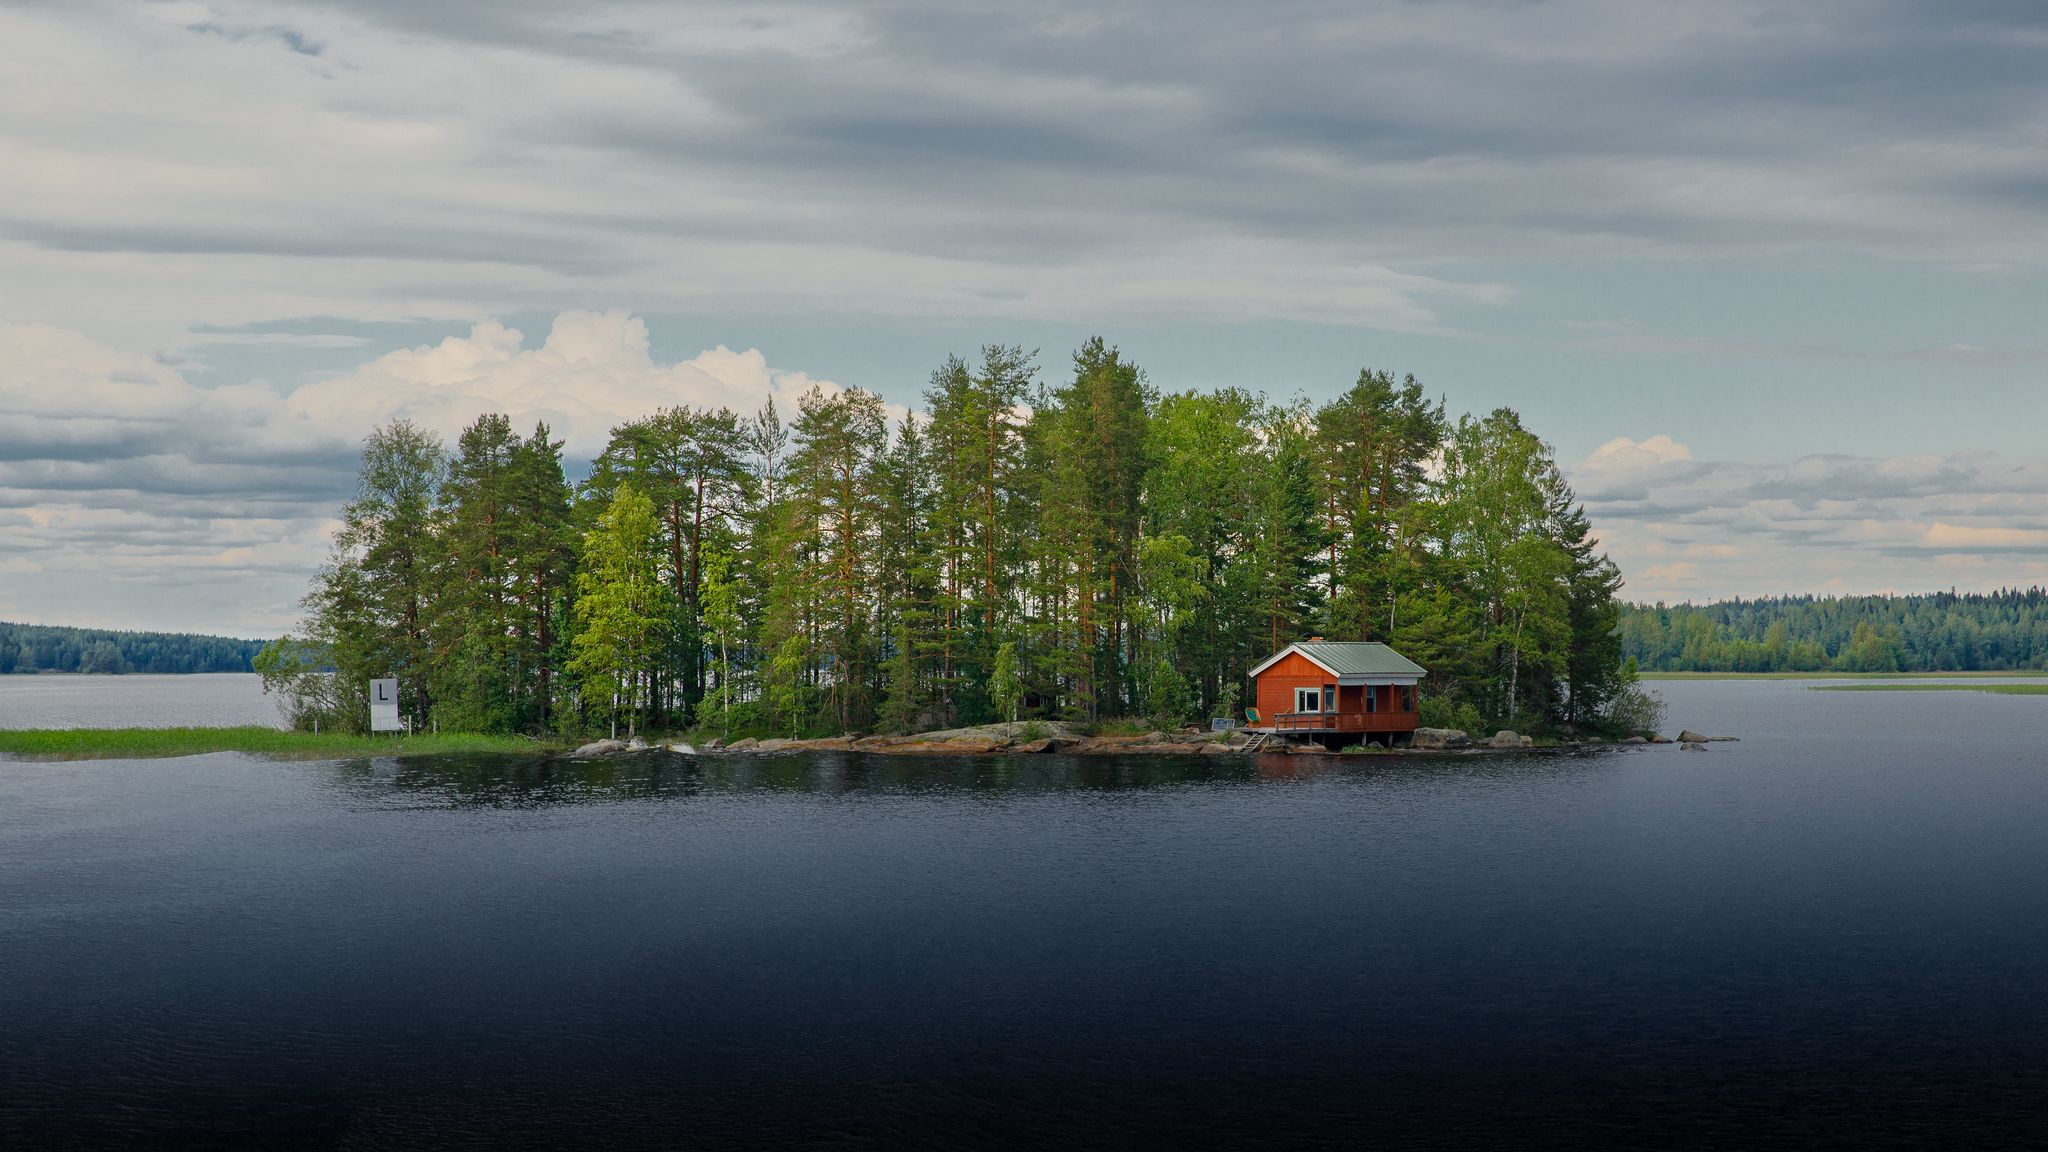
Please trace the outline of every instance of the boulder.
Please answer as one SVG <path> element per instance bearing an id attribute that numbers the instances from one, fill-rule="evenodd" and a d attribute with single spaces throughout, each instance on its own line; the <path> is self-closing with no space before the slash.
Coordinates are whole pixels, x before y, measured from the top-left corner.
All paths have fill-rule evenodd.
<path id="1" fill-rule="evenodd" d="M 1681 731 L 1677 738 L 1682 743 L 1703 743 L 1709 738 L 1689 729 Z"/>
<path id="2" fill-rule="evenodd" d="M 645 740 L 636 736 L 629 740 L 624 746 L 624 750 L 630 752 L 638 752 L 648 750 L 649 746 Z"/>
<path id="3" fill-rule="evenodd" d="M 703 745 L 700 751 L 709 752 L 715 752 L 723 750 L 725 746 L 724 741 L 720 738 L 712 738 Z"/>
<path id="4" fill-rule="evenodd" d="M 1626 745 L 1643 745 L 1650 742 L 1640 735 L 1631 735 L 1620 742 Z"/>
<path id="5" fill-rule="evenodd" d="M 1238 749 L 1226 742 L 1210 742 L 1201 746 L 1201 752 L 1205 755 L 1214 755 L 1218 754 L 1227 755 L 1236 753 Z"/>
<path id="6" fill-rule="evenodd" d="M 1707 750 L 1705 743 L 1700 741 L 1684 741 L 1681 745 L 1681 750 L 1689 752 L 1703 752 Z"/>
<path id="7" fill-rule="evenodd" d="M 1050 738 L 1022 742 L 1012 746 L 1011 751 L 1020 754 L 1041 754 L 1051 751 L 1054 741 Z"/>
<path id="8" fill-rule="evenodd" d="M 1436 750 L 1467 748 L 1471 743 L 1469 735 L 1461 730 L 1425 727 L 1416 729 L 1411 740 L 1411 747 L 1420 750 Z"/>
<path id="9" fill-rule="evenodd" d="M 587 743 L 574 750 L 572 757 L 590 757 L 616 754 L 628 750 L 629 746 L 626 742 L 613 739 L 606 739 Z"/>
<path id="10" fill-rule="evenodd" d="M 753 738 L 744 738 L 726 746 L 724 750 L 730 752 L 754 751 L 759 747 L 759 742 Z"/>
<path id="11" fill-rule="evenodd" d="M 1649 738 L 1648 742 L 1652 744 L 1670 744 L 1674 742 L 1671 737 L 1660 735 L 1653 735 Z"/>
<path id="12" fill-rule="evenodd" d="M 1081 742 L 1078 738 L 1067 736 L 1058 736 L 1047 739 L 1045 751 L 1049 753 L 1062 753 L 1074 751 Z"/>
<path id="13" fill-rule="evenodd" d="M 1489 742 L 1490 746 L 1497 749 L 1519 748 L 1523 746 L 1523 737 L 1511 730 L 1499 730 Z"/>
<path id="14" fill-rule="evenodd" d="M 785 738 L 772 738 L 755 744 L 755 750 L 763 752 L 779 751 L 790 747 L 795 741 Z"/>
<path id="15" fill-rule="evenodd" d="M 1527 735 L 1523 735 L 1520 740 L 1520 747 L 1527 749 L 1533 748 L 1533 737 Z"/>

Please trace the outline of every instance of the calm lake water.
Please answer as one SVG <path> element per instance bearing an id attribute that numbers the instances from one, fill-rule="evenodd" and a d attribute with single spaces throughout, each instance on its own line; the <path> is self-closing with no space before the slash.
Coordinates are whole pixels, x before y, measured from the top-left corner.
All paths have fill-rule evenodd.
<path id="1" fill-rule="evenodd" d="M 1742 736 L 1710 750 L 1272 761 L 655 757 L 600 765 L 468 760 L 271 763 L 244 757 L 0 766 L 0 1147 L 640 1148 L 1313 1147 L 1405 1146 L 1998 1147 L 2048 1142 L 2048 697 L 1812 692 L 1787 681 L 1661 684 L 1678 724 Z"/>
<path id="2" fill-rule="evenodd" d="M 0 729 L 46 728 L 283 726 L 276 699 L 264 696 L 260 677 L 252 674 L 156 675 L 87 675 L 41 674 L 0 676 Z"/>

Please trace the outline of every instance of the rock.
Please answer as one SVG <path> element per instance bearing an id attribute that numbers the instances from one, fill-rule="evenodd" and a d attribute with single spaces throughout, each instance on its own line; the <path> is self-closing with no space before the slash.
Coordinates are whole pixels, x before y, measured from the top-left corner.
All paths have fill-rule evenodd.
<path id="1" fill-rule="evenodd" d="M 591 757 L 615 754 L 629 750 L 629 745 L 625 742 L 613 739 L 608 739 L 590 742 L 578 747 L 571 755 L 575 757 Z"/>
<path id="2" fill-rule="evenodd" d="M 723 750 L 725 746 L 724 741 L 720 738 L 713 738 L 706 742 L 700 751 L 709 752 L 715 752 Z"/>
<path id="3" fill-rule="evenodd" d="M 1533 748 L 1533 737 L 1525 735 L 1520 738 L 1520 747 L 1526 749 Z"/>
<path id="4" fill-rule="evenodd" d="M 1523 747 L 1523 737 L 1511 730 L 1499 730 L 1489 742 L 1490 746 L 1497 749 Z"/>
<path id="5" fill-rule="evenodd" d="M 986 739 L 977 740 L 957 738 L 944 743 L 941 750 L 949 753 L 969 755 L 990 753 L 1003 750 L 1006 746 L 1002 741 Z"/>
<path id="6" fill-rule="evenodd" d="M 1597 745 L 1604 744 L 1605 740 L 1601 737 L 1597 736 L 1588 736 L 1584 742 L 1588 745 Z"/>
<path id="7" fill-rule="evenodd" d="M 1020 754 L 1042 754 L 1050 751 L 1054 742 L 1051 738 L 1047 738 L 1019 743 L 1011 747 L 1011 751 Z"/>
<path id="8" fill-rule="evenodd" d="M 1205 755 L 1214 755 L 1218 754 L 1227 755 L 1233 754 L 1237 751 L 1236 747 L 1224 742 L 1210 742 L 1201 746 L 1201 752 Z"/>
<path id="9" fill-rule="evenodd" d="M 1074 751 L 1081 741 L 1074 737 L 1058 736 L 1047 739 L 1045 752 L 1057 754 Z"/>
<path id="10" fill-rule="evenodd" d="M 699 750 L 684 741 L 666 745 L 666 749 L 670 752 L 685 755 L 695 755 Z"/>
<path id="11" fill-rule="evenodd" d="M 1708 736 L 1704 738 L 1704 742 L 1738 742 L 1740 738 L 1729 736 Z"/>
<path id="12" fill-rule="evenodd" d="M 1434 750 L 1457 749 L 1468 747 L 1471 741 L 1467 733 L 1460 730 L 1424 727 L 1416 729 L 1411 740 L 1411 747 L 1420 750 Z"/>
<path id="13" fill-rule="evenodd" d="M 755 744 L 755 750 L 763 752 L 779 751 L 787 748 L 795 742 L 786 738 L 772 738 Z"/>
<path id="14" fill-rule="evenodd" d="M 1692 740 L 1690 741 L 1684 741 L 1681 745 L 1681 750 L 1689 752 L 1702 752 L 1707 751 L 1705 743 L 1700 741 Z"/>
<path id="15" fill-rule="evenodd" d="M 753 738 L 744 738 L 726 746 L 724 750 L 730 752 L 753 751 L 759 747 L 759 742 Z"/>
<path id="16" fill-rule="evenodd" d="M 1652 744 L 1670 744 L 1674 742 L 1671 737 L 1660 735 L 1653 735 L 1649 738 L 1648 742 Z"/>
<path id="17" fill-rule="evenodd" d="M 1640 735 L 1632 735 L 1620 742 L 1626 745 L 1643 745 L 1650 742 Z"/>
<path id="18" fill-rule="evenodd" d="M 1681 731 L 1677 738 L 1682 743 L 1703 743 L 1709 738 L 1689 729 Z"/>
<path id="19" fill-rule="evenodd" d="M 649 746 L 644 739 L 635 736 L 628 741 L 624 746 L 624 750 L 630 752 L 638 752 L 648 750 Z"/>
<path id="20" fill-rule="evenodd" d="M 927 754 L 958 754 L 959 748 L 945 741 L 926 741 L 915 739 L 910 739 L 892 744 L 886 750 L 891 754 L 920 755 Z"/>

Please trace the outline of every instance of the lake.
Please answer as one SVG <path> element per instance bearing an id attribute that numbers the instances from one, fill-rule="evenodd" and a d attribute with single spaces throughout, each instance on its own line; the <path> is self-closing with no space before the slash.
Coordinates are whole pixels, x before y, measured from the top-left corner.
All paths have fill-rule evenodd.
<path id="1" fill-rule="evenodd" d="M 591 764 L 488 759 L 271 763 L 233 754 L 148 762 L 0 763 L 0 1146 L 27 1147 L 599 1148 L 1354 1147 L 2015 1147 L 2048 1143 L 2048 698 L 1951 693 L 1822 693 L 1772 681 L 1661 683 L 1673 724 L 1743 737 L 1698 754 L 1668 746 L 1580 753 L 1260 760 L 656 756 Z"/>
<path id="2" fill-rule="evenodd" d="M 111 675 L 44 674 L 0 676 L 0 729 L 50 728 L 284 726 L 276 699 L 264 695 L 260 677 L 253 674 L 141 675 Z"/>

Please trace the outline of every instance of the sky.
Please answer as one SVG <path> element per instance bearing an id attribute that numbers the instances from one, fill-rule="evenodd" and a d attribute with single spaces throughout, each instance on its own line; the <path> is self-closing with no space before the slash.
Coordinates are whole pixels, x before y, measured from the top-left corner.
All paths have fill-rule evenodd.
<path id="1" fill-rule="evenodd" d="M 1221 0 L 667 3 L 534 0 L 0 0 L 0 619 L 270 636 L 289 628 L 350 488 L 362 435 L 399 415 L 452 435 L 483 410 L 546 421 L 586 460 L 615 423 L 673 403 L 757 406 L 819 383 L 865 387 L 910 406 L 942 359 L 995 341 L 1035 348 L 1048 381 L 1090 334 L 1122 347 L 1163 391 L 1233 385 L 1322 401 L 1369 367 L 1416 375 L 1456 413 L 1512 405 L 1551 443 L 1636 600 L 2048 584 L 2048 7 L 2022 1 L 1353 0 L 1249 5 Z"/>

